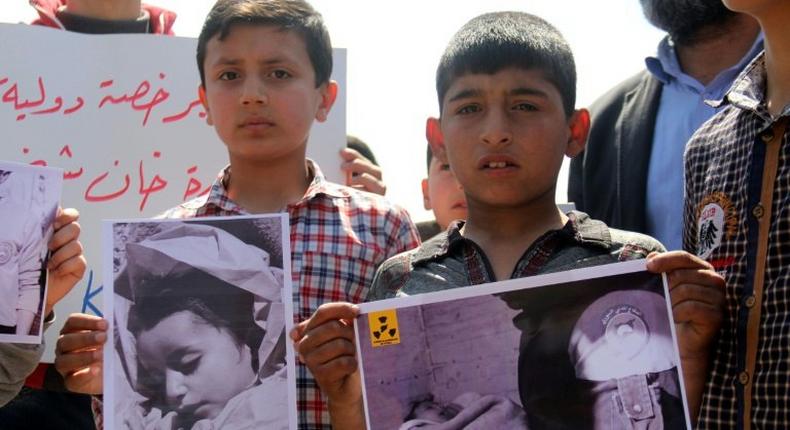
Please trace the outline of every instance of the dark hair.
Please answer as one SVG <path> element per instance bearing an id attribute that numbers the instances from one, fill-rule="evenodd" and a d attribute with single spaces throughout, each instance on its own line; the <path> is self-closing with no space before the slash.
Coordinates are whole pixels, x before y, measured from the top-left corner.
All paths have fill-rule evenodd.
<path id="1" fill-rule="evenodd" d="M 328 82 L 332 72 L 333 63 L 331 41 L 321 15 L 309 4 L 302 0 L 219 0 L 212 8 L 207 16 L 198 39 L 197 50 L 197 62 L 201 80 L 201 84 L 205 86 L 205 75 L 204 66 L 207 42 L 217 34 L 219 40 L 224 40 L 234 25 L 270 25 L 279 27 L 284 30 L 294 31 L 302 37 L 315 72 L 316 87 Z"/>
<path id="2" fill-rule="evenodd" d="M 178 312 L 190 311 L 214 327 L 227 330 L 239 347 L 246 345 L 251 348 L 253 370 L 257 372 L 259 364 L 257 354 L 265 332 L 254 320 L 254 297 L 252 293 L 230 284 L 198 269 L 193 269 L 176 275 L 152 276 L 141 280 L 135 287 L 134 303 L 129 310 L 128 329 L 136 338 L 143 332 L 151 329 L 164 319 Z"/>
<path id="3" fill-rule="evenodd" d="M 356 137 L 351 135 L 347 135 L 347 147 L 355 150 L 375 165 L 378 166 L 376 158 L 373 152 L 370 148 L 365 142 L 360 139 Z"/>
<path id="4" fill-rule="evenodd" d="M 444 96 L 454 80 L 463 75 L 473 73 L 493 74 L 509 67 L 541 70 L 545 76 L 558 90 L 561 96 L 565 113 L 569 117 L 574 112 L 576 93 L 576 75 L 574 59 L 569 45 L 557 29 L 544 20 L 536 16 L 521 12 L 497 12 L 480 15 L 467 22 L 451 39 L 440 61 L 436 74 L 436 87 L 441 112 Z"/>

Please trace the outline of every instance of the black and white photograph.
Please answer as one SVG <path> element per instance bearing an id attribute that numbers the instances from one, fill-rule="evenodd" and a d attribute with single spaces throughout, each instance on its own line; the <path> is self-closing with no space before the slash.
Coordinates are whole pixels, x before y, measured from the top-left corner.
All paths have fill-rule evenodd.
<path id="1" fill-rule="evenodd" d="M 0 161 L 0 219 L 3 225 L 0 229 L 0 342 L 7 342 L 36 344 L 41 343 L 46 299 L 47 272 L 46 268 L 49 256 L 48 243 L 54 231 L 53 226 L 61 197 L 63 176 L 62 170 L 58 169 Z"/>
<path id="2" fill-rule="evenodd" d="M 106 428 L 121 429 L 194 430 L 209 429 L 295 429 L 295 393 L 293 353 L 291 343 L 286 341 L 286 331 L 292 321 L 290 255 L 287 215 L 279 215 L 181 220 L 114 221 L 105 223 L 105 284 L 110 290 L 105 296 L 105 314 L 111 322 L 112 336 L 105 351 L 104 400 Z"/>
<path id="3" fill-rule="evenodd" d="M 646 272 L 644 261 L 635 261 L 480 285 L 362 304 L 355 328 L 368 429 L 596 429 L 690 429 L 679 356 L 666 283 L 663 276 Z"/>

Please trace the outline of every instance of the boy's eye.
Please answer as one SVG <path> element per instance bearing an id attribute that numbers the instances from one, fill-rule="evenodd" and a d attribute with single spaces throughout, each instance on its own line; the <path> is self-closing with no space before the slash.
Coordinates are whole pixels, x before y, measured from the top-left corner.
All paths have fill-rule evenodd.
<path id="1" fill-rule="evenodd" d="M 272 72 L 270 75 L 276 79 L 286 79 L 291 77 L 290 73 L 286 71 L 281 69 L 277 69 Z"/>
<path id="2" fill-rule="evenodd" d="M 458 114 L 466 114 L 475 113 L 480 111 L 480 107 L 478 105 L 474 104 L 468 104 L 470 105 L 465 105 L 459 108 L 457 111 Z"/>
<path id="3" fill-rule="evenodd" d="M 516 104 L 513 108 L 514 110 L 527 111 L 534 111 L 538 110 L 537 107 L 532 104 L 524 102 L 521 102 Z"/>
<path id="4" fill-rule="evenodd" d="M 239 75 L 237 72 L 229 71 L 227 71 L 220 74 L 219 77 L 220 80 L 224 80 L 228 81 L 238 79 Z"/>
<path id="5" fill-rule="evenodd" d="M 178 363 L 176 370 L 183 374 L 187 375 L 192 373 L 196 370 L 199 365 L 201 360 L 201 356 L 195 356 L 191 357 L 185 357 L 182 361 Z"/>

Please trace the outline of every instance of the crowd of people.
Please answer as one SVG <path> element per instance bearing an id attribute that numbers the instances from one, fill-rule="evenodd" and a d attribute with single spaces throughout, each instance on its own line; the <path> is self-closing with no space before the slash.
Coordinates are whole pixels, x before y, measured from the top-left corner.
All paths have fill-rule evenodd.
<path id="1" fill-rule="evenodd" d="M 424 293 L 634 259 L 646 259 L 648 271 L 667 274 L 688 409 L 696 428 L 787 428 L 790 344 L 790 277 L 786 272 L 788 217 L 790 82 L 790 3 L 780 0 L 640 0 L 647 20 L 667 33 L 643 71 L 604 94 L 589 110 L 576 106 L 576 69 L 570 46 L 549 22 L 524 12 L 492 12 L 473 18 L 453 35 L 440 60 L 435 79 L 440 117 L 426 119 L 427 176 L 422 185 L 425 208 L 433 210 L 436 222 L 414 226 L 407 212 L 383 197 L 386 187 L 372 153 L 355 138 L 341 154 L 347 184 L 327 182 L 318 165 L 304 155 L 311 125 L 327 120 L 339 89 L 332 79 L 331 41 L 320 14 L 303 0 L 219 0 L 209 12 L 198 40 L 197 64 L 201 79 L 199 94 L 208 119 L 227 148 L 230 161 L 206 195 L 171 208 L 162 217 L 179 219 L 287 211 L 290 217 L 295 327 L 290 335 L 297 352 L 297 415 L 300 429 L 366 427 L 353 327 L 360 302 Z M 63 403 L 102 428 L 102 348 L 107 339 L 107 320 L 84 314 L 69 315 L 55 347 L 55 367 L 64 381 Z M 170 33 L 175 14 L 134 0 L 31 0 L 41 16 L 34 24 L 87 33 Z M 77 210 L 63 209 L 55 221 L 45 322 L 53 320 L 52 306 L 78 283 L 85 271 Z M 44 347 L 0 344 L 0 405 L 12 399 L 40 357 Z M 557 178 L 564 157 L 573 158 L 568 193 L 577 210 L 561 212 L 555 200 Z M 552 422 L 523 404 L 532 428 L 554 428 Z M 623 429 L 639 419 L 622 413 Z"/>

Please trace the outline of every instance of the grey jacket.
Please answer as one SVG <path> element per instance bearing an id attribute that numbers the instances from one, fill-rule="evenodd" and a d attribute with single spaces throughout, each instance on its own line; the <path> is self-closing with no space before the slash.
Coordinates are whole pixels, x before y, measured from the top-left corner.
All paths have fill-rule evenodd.
<path id="1" fill-rule="evenodd" d="M 39 362 L 44 350 L 44 345 L 5 344 L 0 344 L 0 406 L 4 405 L 14 398 L 23 385 L 27 377 L 35 368 Z"/>
<path id="2" fill-rule="evenodd" d="M 563 271 L 635 259 L 644 258 L 652 251 L 664 251 L 664 247 L 655 239 L 642 234 L 610 229 L 601 221 L 593 220 L 585 213 L 573 211 L 568 214 L 569 220 L 564 228 L 547 232 L 527 249 L 514 270 L 513 278 Z M 380 300 L 401 295 L 411 295 L 460 287 L 491 281 L 491 271 L 483 267 L 489 263 L 478 249 L 472 252 L 481 266 L 475 272 L 484 276 L 479 280 L 467 270 L 469 248 L 475 249 L 476 245 L 464 239 L 459 232 L 462 222 L 457 222 L 446 231 L 439 234 L 415 249 L 397 255 L 384 262 L 379 268 L 366 301 Z"/>

